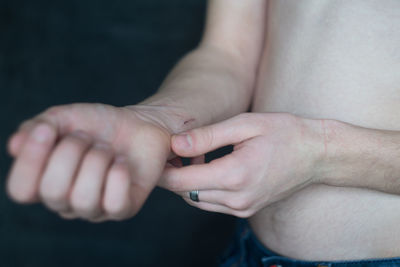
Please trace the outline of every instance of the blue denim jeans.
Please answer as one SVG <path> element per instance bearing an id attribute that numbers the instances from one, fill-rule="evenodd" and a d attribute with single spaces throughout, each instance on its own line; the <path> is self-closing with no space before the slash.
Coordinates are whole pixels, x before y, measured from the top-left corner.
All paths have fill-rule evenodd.
<path id="1" fill-rule="evenodd" d="M 308 267 L 375 267 L 389 267 L 400 266 L 400 257 L 383 259 L 350 260 L 348 261 L 305 261 L 288 258 L 277 254 L 271 251 L 261 244 L 261 243 L 255 236 L 246 220 L 240 219 L 238 222 L 237 230 L 233 241 L 227 250 L 220 259 L 219 266 L 222 267 L 291 267 L 295 266 Z"/>

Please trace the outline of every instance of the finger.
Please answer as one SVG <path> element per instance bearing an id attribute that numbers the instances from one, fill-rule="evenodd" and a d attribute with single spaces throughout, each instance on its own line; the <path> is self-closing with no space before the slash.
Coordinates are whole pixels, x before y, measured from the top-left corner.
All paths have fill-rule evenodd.
<path id="1" fill-rule="evenodd" d="M 33 127 L 38 124 L 37 120 L 32 119 L 27 121 L 26 121 L 20 125 L 18 131 L 17 131 L 13 134 L 11 136 L 8 141 L 7 146 L 9 154 L 14 157 L 18 156 L 22 148 L 22 147 L 28 136 Z"/>
<path id="2" fill-rule="evenodd" d="M 70 200 L 70 204 L 74 212 L 79 216 L 86 219 L 96 218 L 102 211 L 101 206 L 101 200 L 103 192 L 103 186 L 106 175 L 112 159 L 112 151 L 110 145 L 103 143 L 96 143 L 87 153 L 84 158 L 71 192 Z"/>
<path id="3" fill-rule="evenodd" d="M 183 165 L 182 161 L 180 157 L 176 157 L 176 158 L 170 161 L 168 161 L 165 167 L 165 168 L 174 167 L 183 167 Z M 190 162 L 191 165 L 200 164 L 204 164 L 205 162 L 205 155 L 200 155 L 202 156 L 198 156 L 191 159 Z M 157 185 L 164 188 L 168 189 L 166 183 L 168 183 L 167 181 L 163 181 L 164 177 L 160 177 L 162 178 L 159 180 Z"/>
<path id="4" fill-rule="evenodd" d="M 131 185 L 130 177 L 126 159 L 124 156 L 118 156 L 115 160 L 109 171 L 106 183 L 103 201 L 103 208 L 105 213 L 108 218 L 115 220 L 121 220 L 129 217 L 133 215 L 130 197 Z"/>
<path id="5" fill-rule="evenodd" d="M 175 191 L 207 190 L 224 189 L 228 189 L 229 185 L 228 183 L 238 175 L 240 175 L 242 166 L 235 164 L 235 159 L 229 154 L 221 158 L 216 159 L 209 163 L 203 164 L 198 164 L 177 168 L 171 167 L 165 168 L 159 183 L 160 186 L 168 190 Z"/>
<path id="6" fill-rule="evenodd" d="M 34 128 L 39 124 L 46 124 L 50 125 L 55 129 L 58 134 L 63 135 L 69 127 L 68 125 L 71 121 L 70 116 L 65 116 L 66 114 L 60 106 L 54 106 L 44 111 L 32 118 L 23 122 L 18 128 L 17 132 L 13 134 L 9 140 L 8 147 L 9 154 L 15 157 L 20 153 L 24 145 L 24 144 L 33 128 Z"/>
<path id="7" fill-rule="evenodd" d="M 24 145 L 19 156 L 15 160 L 11 169 L 7 185 L 8 192 L 11 198 L 18 202 L 25 203 L 36 201 L 38 196 L 37 193 L 40 179 L 48 158 L 57 136 L 56 130 L 48 124 L 44 123 L 37 124 L 32 132 L 31 132 Z"/>
<path id="8" fill-rule="evenodd" d="M 173 136 L 171 146 L 174 152 L 178 155 L 186 157 L 190 157 L 197 156 L 227 145 L 239 143 L 245 140 L 258 135 L 261 131 L 260 123 L 254 119 L 251 115 L 245 113 L 224 121 L 195 129 Z"/>
<path id="9" fill-rule="evenodd" d="M 221 205 L 228 206 L 227 204 L 228 200 L 232 197 L 232 193 L 227 191 L 219 190 L 199 190 L 198 195 L 199 202 L 204 202 Z M 189 200 L 193 201 L 190 197 L 190 192 L 192 191 L 188 191 L 184 192 L 174 192 L 184 198 L 185 200 Z"/>
<path id="10" fill-rule="evenodd" d="M 69 197 L 72 185 L 78 170 L 81 161 L 90 145 L 91 141 L 90 136 L 81 131 L 77 131 L 64 137 L 57 145 L 50 157 L 41 182 L 39 190 L 40 196 L 45 205 L 52 210 L 59 211 L 69 210 Z"/>
<path id="11" fill-rule="evenodd" d="M 204 202 L 212 204 L 216 204 L 224 206 L 237 211 L 242 211 L 251 208 L 252 203 L 250 198 L 238 193 L 220 190 L 206 190 L 198 192 L 198 196 L 199 202 Z M 178 192 L 178 194 L 182 196 L 185 200 L 189 201 L 193 201 L 190 197 L 190 191 L 186 192 Z"/>
<path id="12" fill-rule="evenodd" d="M 253 215 L 254 214 L 253 212 L 248 210 L 242 211 L 235 210 L 227 207 L 223 205 L 216 204 L 204 202 L 195 202 L 190 200 L 184 199 L 188 204 L 194 207 L 207 211 L 221 213 L 236 216 L 236 217 L 247 218 Z"/>
<path id="13" fill-rule="evenodd" d="M 7 144 L 7 149 L 9 154 L 13 157 L 17 157 L 28 134 L 25 132 L 17 132 L 11 136 Z"/>

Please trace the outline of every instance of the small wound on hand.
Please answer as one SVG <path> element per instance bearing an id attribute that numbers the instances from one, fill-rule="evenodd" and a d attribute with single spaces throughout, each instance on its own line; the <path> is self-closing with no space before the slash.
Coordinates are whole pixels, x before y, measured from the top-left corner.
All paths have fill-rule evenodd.
<path id="1" fill-rule="evenodd" d="M 184 125 L 185 125 L 191 122 L 195 121 L 195 119 L 193 118 L 185 121 L 184 120 Z"/>

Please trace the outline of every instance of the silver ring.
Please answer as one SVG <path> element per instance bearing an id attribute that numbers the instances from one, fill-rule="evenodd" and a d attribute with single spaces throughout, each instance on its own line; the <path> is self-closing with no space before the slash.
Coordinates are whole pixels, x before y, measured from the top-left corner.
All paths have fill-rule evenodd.
<path id="1" fill-rule="evenodd" d="M 195 202 L 199 202 L 199 190 L 192 190 L 194 191 L 190 191 L 189 194 L 191 200 Z"/>

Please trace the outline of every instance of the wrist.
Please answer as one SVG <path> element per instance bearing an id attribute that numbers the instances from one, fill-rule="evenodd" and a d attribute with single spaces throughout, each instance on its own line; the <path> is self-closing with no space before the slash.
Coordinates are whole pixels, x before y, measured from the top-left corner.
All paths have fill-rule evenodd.
<path id="1" fill-rule="evenodd" d="M 317 179 L 318 183 L 326 184 L 332 186 L 353 187 L 357 186 L 356 175 L 362 172 L 363 157 L 367 151 L 368 147 L 365 146 L 365 142 L 363 134 L 359 132 L 362 128 L 341 121 L 330 119 L 319 119 L 320 128 L 319 133 L 320 155 L 318 163 L 318 175 Z"/>
<path id="2" fill-rule="evenodd" d="M 171 135 L 197 127 L 195 119 L 183 108 L 179 106 L 168 103 L 152 102 L 142 102 L 135 105 L 131 105 L 124 107 L 133 111 L 140 116 L 149 120 L 167 130 L 170 135 Z"/>
<path id="3" fill-rule="evenodd" d="M 324 151 L 321 163 L 321 171 L 320 182 L 334 186 L 366 188 L 376 190 L 392 193 L 399 192 L 400 184 L 399 174 L 400 160 L 400 134 L 396 131 L 379 130 L 366 128 L 334 120 L 324 120 L 323 139 Z"/>
<path id="4" fill-rule="evenodd" d="M 350 181 L 343 178 L 348 177 L 351 170 L 351 158 L 356 158 L 356 153 L 351 146 L 352 138 L 351 136 L 352 132 L 351 125 L 336 120 L 326 119 L 309 119 L 303 118 L 303 125 L 306 125 L 307 131 L 301 131 L 308 133 L 307 137 L 301 136 L 302 142 L 310 149 L 306 149 L 307 153 L 306 157 L 310 159 L 310 175 L 312 178 L 311 182 L 315 184 L 324 184 L 336 186 L 346 186 Z"/>
<path id="5" fill-rule="evenodd" d="M 349 170 L 346 160 L 347 158 L 351 157 L 352 152 L 348 143 L 350 139 L 349 136 L 351 130 L 349 125 L 336 120 L 326 119 L 318 119 L 318 123 L 320 126 L 318 131 L 319 147 L 318 174 L 316 179 L 319 183 L 336 186 L 344 186 L 346 182 L 343 178 Z"/>
<path id="6" fill-rule="evenodd" d="M 304 161 L 308 168 L 308 176 L 311 177 L 310 182 L 311 184 L 315 184 L 326 183 L 327 179 L 328 179 L 326 173 L 329 173 L 330 163 L 330 158 L 327 147 L 326 138 L 326 128 L 330 121 L 319 119 L 313 119 L 300 117 L 300 132 L 299 141 L 301 145 L 303 151 L 302 158 L 307 160 Z"/>

